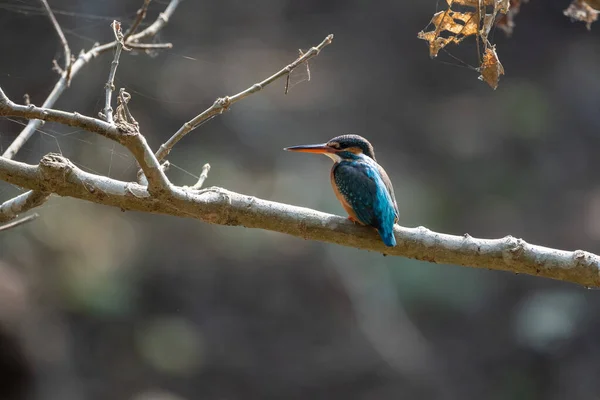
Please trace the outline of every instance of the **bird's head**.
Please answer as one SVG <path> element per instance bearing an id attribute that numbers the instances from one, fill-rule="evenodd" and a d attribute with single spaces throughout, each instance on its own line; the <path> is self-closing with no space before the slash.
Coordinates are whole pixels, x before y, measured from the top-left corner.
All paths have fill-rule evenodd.
<path id="1" fill-rule="evenodd" d="M 284 150 L 289 151 L 316 153 L 324 154 L 337 162 L 344 159 L 355 159 L 361 155 L 369 157 L 375 161 L 375 159 L 373 147 L 368 140 L 358 135 L 352 134 L 348 134 L 335 137 L 325 143 L 319 144 L 294 146 L 285 148 Z"/>

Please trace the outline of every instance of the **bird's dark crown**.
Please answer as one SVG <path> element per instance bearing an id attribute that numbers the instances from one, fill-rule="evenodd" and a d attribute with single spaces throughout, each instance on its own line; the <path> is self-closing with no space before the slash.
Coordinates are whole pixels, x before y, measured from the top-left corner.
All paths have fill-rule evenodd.
<path id="1" fill-rule="evenodd" d="M 354 134 L 347 134 L 339 136 L 333 138 L 327 142 L 327 145 L 335 149 L 347 151 L 354 153 L 358 153 L 361 152 L 375 161 L 374 151 L 373 147 L 370 142 L 361 136 Z"/>

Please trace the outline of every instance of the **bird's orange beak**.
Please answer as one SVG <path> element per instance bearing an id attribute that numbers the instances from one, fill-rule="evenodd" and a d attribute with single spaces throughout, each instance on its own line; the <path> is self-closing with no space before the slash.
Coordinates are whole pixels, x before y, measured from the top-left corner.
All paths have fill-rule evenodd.
<path id="1" fill-rule="evenodd" d="M 337 150 L 329 146 L 325 143 L 321 144 L 306 145 L 292 146 L 283 149 L 289 151 L 299 152 L 314 153 L 322 154 L 327 153 L 335 153 Z"/>

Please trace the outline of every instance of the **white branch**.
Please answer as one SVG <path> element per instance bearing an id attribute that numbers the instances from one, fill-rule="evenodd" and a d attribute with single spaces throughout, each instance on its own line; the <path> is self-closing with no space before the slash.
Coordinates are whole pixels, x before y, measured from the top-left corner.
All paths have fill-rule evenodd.
<path id="1" fill-rule="evenodd" d="M 24 193 L 6 201 L 0 205 L 0 223 L 4 223 L 12 220 L 18 217 L 18 215 L 43 204 L 49 197 L 51 193 L 36 191 L 29 191 Z"/>
<path id="2" fill-rule="evenodd" d="M 65 64 L 64 70 L 58 72 L 65 76 L 67 86 L 69 85 L 71 78 L 71 70 L 72 62 L 71 51 L 65 36 L 48 3 L 47 0 L 40 0 L 45 8 L 48 15 L 58 35 L 64 50 Z"/>
<path id="3" fill-rule="evenodd" d="M 456 236 L 433 232 L 424 227 L 410 228 L 395 226 L 395 234 L 398 245 L 392 248 L 384 246 L 374 229 L 356 225 L 344 218 L 309 209 L 265 200 L 212 187 L 196 193 L 176 187 L 159 197 L 151 193 L 144 187 L 136 183 L 124 182 L 86 172 L 78 168 L 61 155 L 51 154 L 44 157 L 38 167 L 7 159 L 0 158 L 0 179 L 13 184 L 35 190 L 50 191 L 61 196 L 67 196 L 123 209 L 191 218 L 214 224 L 263 229 L 287 234 L 305 239 L 325 242 L 432 262 L 507 271 L 561 280 L 591 287 L 600 287 L 600 256 L 579 250 L 570 252 L 529 244 L 522 240 L 509 236 L 499 239 L 477 239 L 468 235 Z"/>
<path id="4" fill-rule="evenodd" d="M 64 48 L 65 68 L 61 71 L 61 77 L 42 105 L 43 109 L 52 107 L 64 91 L 69 86 L 72 79 L 89 61 L 102 53 L 119 45 L 118 39 L 112 42 L 100 46 L 96 46 L 86 52 L 82 52 L 77 59 L 73 62 L 70 48 L 62 30 L 46 0 L 41 0 Z M 145 17 L 150 0 L 144 0 L 142 8 L 138 11 L 138 15 L 132 26 L 127 32 L 123 40 L 126 45 L 143 49 L 169 48 L 173 46 L 169 43 L 147 44 L 139 43 L 139 40 L 156 35 L 165 25 L 179 4 L 181 0 L 171 0 L 169 4 L 165 10 L 152 25 L 138 34 L 134 34 L 137 28 Z M 49 198 L 49 194 L 37 191 L 30 191 L 5 202 L 0 206 L 0 222 L 5 222 L 15 218 L 20 214 L 41 205 Z M 27 125 L 1 156 L 5 158 L 13 158 L 39 127 L 44 123 L 44 119 L 31 119 Z M 158 190 L 165 186 L 167 181 L 163 173 L 159 173 L 158 179 L 154 180 L 152 188 Z M 144 150 L 145 138 L 140 147 Z M 7 227 L 17 226 L 12 224 Z M 2 229 L 8 229 L 5 225 Z M 110 105 L 110 98 L 107 103 Z M 152 160 L 154 156 L 148 158 Z"/>
<path id="5" fill-rule="evenodd" d="M 1 226 L 0 227 L 0 232 L 3 231 L 14 228 L 34 220 L 35 219 L 39 217 L 39 214 L 35 213 L 30 215 L 29 215 Z"/>
<path id="6" fill-rule="evenodd" d="M 63 74 L 45 101 L 42 105 L 43 108 L 51 108 L 68 86 L 68 82 L 78 74 L 86 64 L 101 54 L 116 47 L 118 41 L 114 41 L 102 45 L 96 46 L 86 52 L 82 52 L 76 60 L 71 65 L 69 78 Z M 159 16 L 155 22 L 139 33 L 129 36 L 127 41 L 124 42 L 127 47 L 129 43 L 137 43 L 139 40 L 154 36 L 165 26 L 171 16 L 182 0 L 171 0 L 165 10 Z M 19 135 L 10 145 L 2 155 L 4 157 L 12 158 L 43 123 L 41 120 L 31 120 Z"/>
<path id="7" fill-rule="evenodd" d="M 115 37 L 116 45 L 114 57 L 111 66 L 107 83 L 105 85 L 105 98 L 104 119 L 111 124 L 115 121 L 113 120 L 112 97 L 112 93 L 115 89 L 114 82 L 121 53 L 124 48 L 123 35 L 120 22 L 114 20 L 111 25 Z"/>
<path id="8" fill-rule="evenodd" d="M 151 192 L 165 192 L 170 185 L 163 170 L 143 136 L 139 131 L 137 126 L 122 120 L 114 124 L 80 114 L 75 112 L 71 113 L 58 110 L 37 107 L 31 104 L 27 106 L 16 104 L 9 99 L 0 86 L 0 116 L 9 116 L 57 122 L 70 126 L 80 127 L 90 132 L 97 133 L 126 147 L 132 154 L 142 169 L 149 183 L 148 185 Z"/>

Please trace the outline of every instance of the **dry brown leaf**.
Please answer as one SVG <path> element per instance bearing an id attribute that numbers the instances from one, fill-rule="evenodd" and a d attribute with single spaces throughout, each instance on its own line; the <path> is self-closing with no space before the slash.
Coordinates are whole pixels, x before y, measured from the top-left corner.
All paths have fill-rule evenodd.
<path id="1" fill-rule="evenodd" d="M 566 10 L 564 10 L 564 15 L 578 21 L 586 22 L 586 26 L 589 31 L 591 28 L 591 24 L 598 19 L 598 11 L 592 7 L 593 4 L 596 8 L 600 5 L 600 1 L 596 0 L 573 0 L 572 2 Z"/>
<path id="2" fill-rule="evenodd" d="M 587 4 L 596 10 L 599 10 L 600 12 L 600 0 L 584 0 Z"/>
<path id="3" fill-rule="evenodd" d="M 495 18 L 498 13 L 504 13 L 508 12 L 511 6 L 511 0 L 446 0 L 449 7 L 447 10 L 438 12 L 434 15 L 430 22 L 434 26 L 433 30 L 419 32 L 418 38 L 425 40 L 429 43 L 430 53 L 430 57 L 436 57 L 439 51 L 447 45 L 451 43 L 459 44 L 466 37 L 474 35 L 480 35 L 487 48 L 487 38 Z M 452 9 L 452 6 L 456 6 L 466 8 L 466 10 L 457 11 Z M 489 12 L 485 11 L 489 7 L 493 7 Z"/>
<path id="4" fill-rule="evenodd" d="M 465 37 L 476 34 L 478 30 L 478 18 L 472 13 L 466 13 L 456 12 L 449 9 L 448 10 L 439 12 L 433 15 L 431 22 L 436 29 L 428 32 L 419 31 L 418 38 L 429 41 L 430 53 L 430 57 L 436 57 L 439 51 L 449 43 L 459 44 Z M 447 33 L 448 37 L 439 36 L 443 33 Z"/>
<path id="5" fill-rule="evenodd" d="M 495 90 L 497 88 L 500 76 L 504 74 L 504 69 L 498 58 L 497 54 L 495 50 L 495 46 L 489 46 L 486 50 L 483 56 L 483 60 L 479 69 L 480 73 L 481 74 L 479 78 L 487 83 L 491 87 Z"/>
<path id="6" fill-rule="evenodd" d="M 510 0 L 510 6 L 509 11 L 505 13 L 500 15 L 496 22 L 496 26 L 504 31 L 507 36 L 510 36 L 512 33 L 515 25 L 514 20 L 515 16 L 519 13 L 520 9 L 520 5 L 527 2 L 529 0 Z"/>
<path id="7" fill-rule="evenodd" d="M 445 0 L 448 5 L 448 10 L 437 12 L 433 17 L 429 25 L 433 25 L 433 29 L 427 32 L 423 31 L 419 32 L 418 38 L 428 41 L 430 57 L 436 57 L 441 49 L 451 43 L 458 44 L 467 37 L 472 36 L 478 37 L 478 51 L 481 45 L 484 51 L 483 59 L 479 60 L 480 65 L 479 70 L 481 74 L 480 78 L 486 82 L 493 88 L 497 88 L 499 76 L 505 73 L 499 61 L 495 50 L 487 38 L 498 14 L 506 14 L 517 0 Z M 459 7 L 459 11 L 452 8 Z"/>

